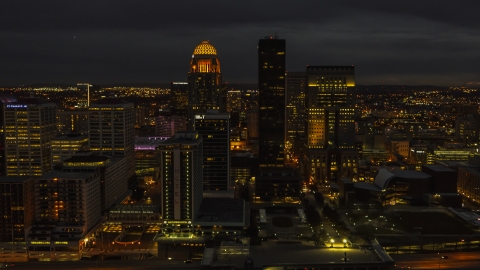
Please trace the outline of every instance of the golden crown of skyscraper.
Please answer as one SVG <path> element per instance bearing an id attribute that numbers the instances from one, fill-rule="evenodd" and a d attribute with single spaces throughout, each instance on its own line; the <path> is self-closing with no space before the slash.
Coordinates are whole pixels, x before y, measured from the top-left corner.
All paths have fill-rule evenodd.
<path id="1" fill-rule="evenodd" d="M 210 44 L 209 41 L 202 41 L 202 43 L 197 46 L 196 47 L 194 50 L 193 55 L 217 55 L 215 47 Z"/>

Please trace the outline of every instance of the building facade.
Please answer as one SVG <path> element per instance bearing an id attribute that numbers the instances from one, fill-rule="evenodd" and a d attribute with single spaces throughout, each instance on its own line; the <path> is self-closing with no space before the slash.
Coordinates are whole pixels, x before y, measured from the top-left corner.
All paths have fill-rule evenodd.
<path id="1" fill-rule="evenodd" d="M 220 62 L 218 58 L 216 49 L 208 41 L 204 41 L 194 49 L 190 63 L 190 69 L 188 76 L 189 97 L 188 102 L 189 130 L 193 130 L 194 118 L 195 114 L 205 113 L 208 109 L 217 110 L 222 112 L 226 112 L 226 92 L 222 84 L 222 76 L 220 66 Z"/>
<path id="2" fill-rule="evenodd" d="M 300 145 L 303 144 L 305 133 L 305 100 L 306 76 L 305 72 L 287 72 L 286 77 L 286 121 L 285 136 L 286 140 L 285 147 L 285 153 L 286 162 L 289 163 L 294 162 L 299 156 Z"/>
<path id="3" fill-rule="evenodd" d="M 88 148 L 88 135 L 82 135 L 77 133 L 75 134 L 69 134 L 58 136 L 52 139 L 51 147 L 52 155 L 52 165 L 54 166 L 71 157 L 78 151 L 86 151 Z"/>
<path id="4" fill-rule="evenodd" d="M 260 167 L 283 167 L 285 158 L 284 156 L 285 140 L 285 74 L 286 52 L 286 40 L 276 37 L 266 37 L 259 40 L 258 47 L 258 75 L 259 101 L 259 131 L 258 135 L 259 141 L 259 163 Z"/>
<path id="5" fill-rule="evenodd" d="M 233 183 L 230 183 L 230 127 L 230 115 L 227 113 L 221 113 L 218 111 L 209 110 L 204 114 L 195 114 L 195 130 L 203 137 L 203 191 L 218 191 L 233 189 Z"/>
<path id="6" fill-rule="evenodd" d="M 188 109 L 189 90 L 189 86 L 188 82 L 171 82 L 170 85 L 170 95 L 171 107 L 176 110 L 184 110 Z"/>
<path id="7" fill-rule="evenodd" d="M 89 128 L 90 150 L 101 155 L 120 156 L 125 156 L 127 160 L 127 169 L 126 173 L 128 179 L 135 175 L 134 142 L 134 129 L 135 117 L 134 104 L 120 99 L 112 98 L 105 98 L 92 103 L 89 108 Z M 133 188 L 132 183 L 129 183 L 129 188 Z"/>
<path id="8" fill-rule="evenodd" d="M 13 103 L 4 104 L 5 147 L 6 161 L 6 176 L 40 176 L 45 173 L 51 171 L 52 167 L 51 158 L 51 140 L 56 136 L 57 130 L 56 114 L 57 108 L 55 104 L 51 103 L 44 103 L 37 99 L 31 98 L 19 100 Z"/>
<path id="9" fill-rule="evenodd" d="M 100 172 L 100 193 L 101 209 L 102 213 L 113 205 L 118 204 L 126 198 L 129 194 L 127 182 L 127 160 L 125 156 L 115 157 L 103 156 L 97 155 L 89 151 L 82 152 L 77 152 L 74 156 L 64 161 L 62 171 L 74 173 L 87 172 L 91 173 L 96 172 Z"/>
<path id="10" fill-rule="evenodd" d="M 169 139 L 159 144 L 158 149 L 161 153 L 162 159 L 161 169 L 163 190 L 162 217 L 166 226 L 170 226 L 174 230 L 180 230 L 184 229 L 188 230 L 196 212 L 199 208 L 202 200 L 203 188 L 203 141 L 201 136 L 196 132 L 178 132 Z"/>
<path id="11" fill-rule="evenodd" d="M 338 181 L 343 178 L 355 178 L 358 165 L 358 152 L 355 148 L 355 125 L 354 121 L 355 105 L 355 79 L 353 66 L 307 66 L 306 75 L 306 126 L 305 131 L 306 139 L 305 143 L 306 149 L 306 175 L 310 183 L 325 184 Z"/>

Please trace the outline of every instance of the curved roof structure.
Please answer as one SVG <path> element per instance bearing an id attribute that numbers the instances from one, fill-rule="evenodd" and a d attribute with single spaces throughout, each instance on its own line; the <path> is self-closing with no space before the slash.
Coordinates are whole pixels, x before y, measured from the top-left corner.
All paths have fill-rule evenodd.
<path id="1" fill-rule="evenodd" d="M 217 53 L 215 47 L 210 44 L 208 40 L 206 41 L 202 41 L 202 43 L 197 46 L 196 47 L 193 52 L 193 55 L 217 55 Z"/>
<path id="2" fill-rule="evenodd" d="M 375 178 L 374 183 L 377 186 L 381 189 L 386 189 L 390 180 L 395 177 L 395 174 L 391 173 L 391 172 L 384 168 L 380 168 Z"/>

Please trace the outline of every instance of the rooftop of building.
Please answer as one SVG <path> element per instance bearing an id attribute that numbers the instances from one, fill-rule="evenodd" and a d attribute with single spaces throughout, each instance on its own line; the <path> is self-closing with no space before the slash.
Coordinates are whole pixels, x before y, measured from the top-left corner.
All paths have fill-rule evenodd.
<path id="1" fill-rule="evenodd" d="M 115 206 L 114 206 L 108 211 L 111 213 L 160 213 L 160 205 L 156 204 L 120 204 Z"/>
<path id="2" fill-rule="evenodd" d="M 307 70 L 322 70 L 337 71 L 354 70 L 354 66 L 352 65 L 350 66 L 307 66 Z"/>
<path id="3" fill-rule="evenodd" d="M 161 142 L 159 145 L 183 144 L 185 144 L 196 145 L 199 141 L 203 140 L 202 139 L 201 135 L 197 132 L 193 131 L 180 131 L 176 133 L 175 134 L 175 135 L 166 140 Z"/>
<path id="4" fill-rule="evenodd" d="M 411 170 L 392 170 L 391 173 L 392 173 L 397 177 L 406 178 L 425 179 L 431 178 L 431 175 L 428 174 L 424 172 L 422 172 Z"/>
<path id="5" fill-rule="evenodd" d="M 203 41 L 198 45 L 194 48 L 193 55 L 217 55 L 217 53 L 216 48 L 212 45 L 210 44 L 208 40 L 204 40 L 206 41 Z"/>
<path id="6" fill-rule="evenodd" d="M 243 199 L 229 198 L 203 198 L 203 200 L 197 215 L 195 218 L 195 222 L 231 223 L 234 222 L 236 223 L 244 221 L 245 213 L 245 203 Z"/>
<path id="7" fill-rule="evenodd" d="M 70 172 L 56 171 L 52 171 L 47 173 L 36 179 L 49 179 L 53 178 L 68 179 L 89 179 L 97 173 L 95 172 Z"/>
<path id="8" fill-rule="evenodd" d="M 171 137 L 165 136 L 163 137 L 139 137 L 135 138 L 135 150 L 141 150 L 139 151 L 150 150 L 155 150 L 156 146 L 158 146 L 161 142 L 165 141 Z"/>
<path id="9" fill-rule="evenodd" d="M 75 153 L 75 155 L 68 159 L 64 160 L 64 162 L 100 162 L 105 161 L 111 159 L 111 157 L 98 155 L 90 151 L 79 151 Z"/>
<path id="10" fill-rule="evenodd" d="M 468 162 L 463 161 L 449 160 L 443 160 L 441 161 L 435 161 L 436 164 L 438 164 L 450 167 L 466 167 L 477 168 L 478 166 L 473 165 L 468 163 Z"/>
<path id="11" fill-rule="evenodd" d="M 26 176 L 2 176 L 4 177 L 0 177 L 0 183 L 21 183 L 29 179 L 31 179 L 34 177 Z"/>
<path id="12" fill-rule="evenodd" d="M 11 107 L 14 108 L 18 108 L 22 105 L 32 105 L 51 106 L 56 106 L 56 104 L 49 101 L 36 98 L 20 98 L 17 100 L 12 100 L 8 103 L 7 104 L 7 108 Z"/>
<path id="13" fill-rule="evenodd" d="M 456 171 L 448 167 L 441 165 L 432 164 L 430 165 L 424 165 L 422 166 L 436 172 L 454 172 Z"/>

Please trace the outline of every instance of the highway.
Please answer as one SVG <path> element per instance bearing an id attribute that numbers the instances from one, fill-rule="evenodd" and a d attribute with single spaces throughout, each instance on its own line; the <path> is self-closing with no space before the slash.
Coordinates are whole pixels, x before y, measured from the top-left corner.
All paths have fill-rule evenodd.
<path id="1" fill-rule="evenodd" d="M 401 268 L 401 267 L 413 269 L 476 269 L 480 269 L 480 252 L 471 252 L 430 254 L 417 254 L 395 255 L 390 255 L 395 261 L 397 268 Z M 441 256 L 448 256 L 448 259 L 442 259 Z"/>

